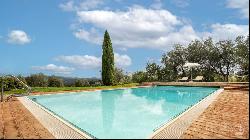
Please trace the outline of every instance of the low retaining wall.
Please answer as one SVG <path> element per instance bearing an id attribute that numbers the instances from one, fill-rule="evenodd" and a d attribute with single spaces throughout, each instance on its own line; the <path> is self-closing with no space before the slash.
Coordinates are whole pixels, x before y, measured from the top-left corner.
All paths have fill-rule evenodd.
<path id="1" fill-rule="evenodd" d="M 228 86 L 236 86 L 249 87 L 249 82 L 143 82 L 142 85 L 151 85 L 168 86 L 211 86 L 209 87 L 213 86 L 220 87 L 222 88 Z"/>

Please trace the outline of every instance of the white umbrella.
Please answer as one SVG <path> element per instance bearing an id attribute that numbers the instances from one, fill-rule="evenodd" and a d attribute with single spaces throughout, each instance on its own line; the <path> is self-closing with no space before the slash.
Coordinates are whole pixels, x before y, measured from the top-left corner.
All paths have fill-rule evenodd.
<path id="1" fill-rule="evenodd" d="M 191 69 L 191 82 L 192 80 L 192 68 L 196 67 L 200 67 L 201 65 L 197 63 L 188 63 L 188 62 L 184 64 L 183 67 L 187 67 L 187 68 Z"/>
<path id="2" fill-rule="evenodd" d="M 202 66 L 200 64 L 196 63 L 185 63 L 184 67 L 193 68 L 193 67 L 197 67 Z"/>

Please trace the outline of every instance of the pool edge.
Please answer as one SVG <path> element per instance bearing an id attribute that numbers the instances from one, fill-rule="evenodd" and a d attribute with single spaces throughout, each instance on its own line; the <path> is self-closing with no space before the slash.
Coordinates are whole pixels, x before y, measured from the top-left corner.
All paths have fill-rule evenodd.
<path id="1" fill-rule="evenodd" d="M 219 94 L 223 92 L 224 90 L 223 88 L 219 88 L 219 89 L 215 91 L 209 95 L 192 106 L 175 118 L 155 129 L 155 130 L 152 134 L 147 137 L 149 139 L 162 139 L 160 138 L 167 139 L 179 139 L 180 137 L 191 124 L 194 120 L 198 118 L 213 101 L 215 101 Z M 157 135 L 161 135 L 160 132 L 164 133 L 164 137 L 157 136 Z M 187 117 L 188 115 L 189 119 L 183 119 L 183 117 Z"/>
<path id="2" fill-rule="evenodd" d="M 71 124 L 64 120 L 58 116 L 57 116 L 52 112 L 48 110 L 39 104 L 33 101 L 27 97 L 18 97 L 17 99 L 25 106 L 40 123 L 57 139 L 95 139 L 95 137 L 91 136 L 86 132 L 83 131 L 85 130 L 80 130 Z M 50 122 L 54 122 L 52 126 L 49 122 L 48 124 L 48 119 Z M 45 116 L 49 118 L 44 118 L 41 116 Z M 38 112 L 39 112 L 39 114 L 35 114 Z M 39 117 L 40 114 L 44 114 L 40 116 Z M 66 137 L 66 134 L 70 134 L 68 135 Z"/>
<path id="3" fill-rule="evenodd" d="M 133 87 L 127 87 L 115 88 L 99 89 L 84 90 L 74 91 L 67 91 L 51 92 L 40 92 L 45 94 L 35 94 L 32 93 L 28 96 L 37 96 L 46 95 L 65 94 L 69 94 L 83 92 L 92 92 L 99 91 L 103 91 L 108 90 L 106 91 L 111 90 L 120 90 L 127 89 L 142 88 L 148 88 L 153 86 L 137 86 Z"/>

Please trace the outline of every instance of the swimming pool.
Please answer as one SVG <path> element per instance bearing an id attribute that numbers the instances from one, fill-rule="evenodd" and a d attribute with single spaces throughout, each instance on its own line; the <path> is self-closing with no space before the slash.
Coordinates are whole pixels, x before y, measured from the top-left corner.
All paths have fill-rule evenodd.
<path id="1" fill-rule="evenodd" d="M 154 87 L 120 89 L 114 90 L 104 90 L 84 92 L 71 93 L 35 96 L 29 96 L 29 98 L 68 122 L 72 124 L 76 127 L 88 133 L 97 138 L 147 138 L 154 130 L 177 116 L 207 96 L 219 89 L 214 87 L 193 87 L 171 86 L 158 86 Z"/>

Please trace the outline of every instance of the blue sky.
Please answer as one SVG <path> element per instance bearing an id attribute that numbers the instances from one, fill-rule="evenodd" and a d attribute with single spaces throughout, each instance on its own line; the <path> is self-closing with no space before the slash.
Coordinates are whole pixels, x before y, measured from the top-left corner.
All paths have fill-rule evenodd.
<path id="1" fill-rule="evenodd" d="M 217 41 L 223 39 L 233 39 L 239 35 L 249 35 L 249 0 L 144 0 L 50 0 L 1 0 L 0 3 L 0 73 L 19 74 L 27 75 L 34 73 L 42 72 L 49 75 L 53 74 L 64 76 L 91 77 L 100 77 L 101 59 L 101 47 L 103 35 L 106 28 L 109 32 L 112 39 L 115 56 L 115 62 L 117 67 L 121 67 L 128 72 L 133 72 L 144 69 L 147 61 L 153 61 L 159 63 L 162 54 L 170 50 L 174 43 L 178 43 L 186 45 L 191 41 L 195 39 L 201 40 L 210 36 Z"/>

